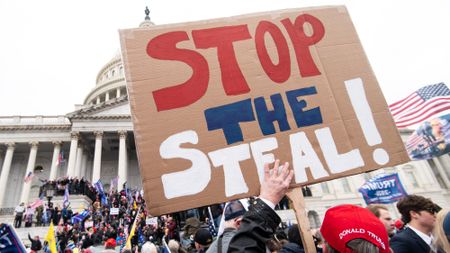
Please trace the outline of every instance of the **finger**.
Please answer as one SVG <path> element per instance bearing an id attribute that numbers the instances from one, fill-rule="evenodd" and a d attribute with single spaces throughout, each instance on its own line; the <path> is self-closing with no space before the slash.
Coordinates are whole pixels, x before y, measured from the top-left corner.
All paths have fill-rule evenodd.
<path id="1" fill-rule="evenodd" d="M 265 163 L 264 166 L 264 180 L 268 179 L 270 176 L 270 170 L 269 163 Z"/>
<path id="2" fill-rule="evenodd" d="M 294 176 L 294 170 L 289 170 L 289 174 L 288 175 L 285 179 L 284 181 L 288 182 L 289 185 L 291 183 Z"/>
<path id="3" fill-rule="evenodd" d="M 287 162 L 285 162 L 282 167 L 281 170 L 281 171 L 280 175 L 282 180 L 283 180 L 288 176 L 289 172 L 289 163 Z"/>
<path id="4" fill-rule="evenodd" d="M 278 177 L 279 161 L 280 163 L 279 159 L 276 159 L 274 165 L 272 174 L 274 177 Z"/>

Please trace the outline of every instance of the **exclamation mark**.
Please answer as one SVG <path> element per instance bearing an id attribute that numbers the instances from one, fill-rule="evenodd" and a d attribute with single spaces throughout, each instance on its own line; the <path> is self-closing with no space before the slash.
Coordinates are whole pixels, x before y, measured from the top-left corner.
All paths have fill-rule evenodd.
<path id="1" fill-rule="evenodd" d="M 362 79 L 360 78 L 354 78 L 356 79 L 346 80 L 345 83 L 346 89 L 355 112 L 358 120 L 362 128 L 365 137 L 368 144 L 372 146 L 382 143 L 382 140 L 377 128 L 373 117 L 372 112 L 367 100 Z M 389 155 L 385 150 L 381 148 L 376 148 L 373 153 L 373 158 L 376 163 L 380 165 L 388 164 L 389 160 Z"/>

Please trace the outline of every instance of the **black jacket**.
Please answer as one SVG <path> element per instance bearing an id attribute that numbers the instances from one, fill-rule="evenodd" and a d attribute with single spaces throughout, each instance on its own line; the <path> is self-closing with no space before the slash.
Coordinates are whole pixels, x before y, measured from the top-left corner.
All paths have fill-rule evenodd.
<path id="1" fill-rule="evenodd" d="M 31 250 L 38 251 L 42 249 L 42 245 L 40 240 L 35 240 L 31 238 L 30 234 L 28 234 L 28 237 L 31 242 Z"/>
<path id="2" fill-rule="evenodd" d="M 228 253 L 241 252 L 266 252 L 266 244 L 267 240 L 271 239 L 277 228 L 281 220 L 275 211 L 258 198 L 250 207 L 249 211 L 244 215 L 239 229 L 235 236 L 231 239 L 230 244 L 228 249 Z"/>
<path id="3" fill-rule="evenodd" d="M 415 233 L 411 228 L 407 227 L 402 231 L 398 234 L 394 235 L 390 241 L 390 245 L 394 252 L 395 253 L 430 253 L 430 248 L 428 244 L 420 238 L 420 236 Z"/>

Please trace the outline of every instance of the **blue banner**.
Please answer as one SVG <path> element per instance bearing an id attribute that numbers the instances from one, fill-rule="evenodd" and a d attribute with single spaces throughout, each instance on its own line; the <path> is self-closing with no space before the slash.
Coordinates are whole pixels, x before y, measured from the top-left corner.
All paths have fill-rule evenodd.
<path id="1" fill-rule="evenodd" d="M 378 176 L 371 179 L 360 187 L 359 191 L 363 196 L 366 204 L 376 204 L 374 203 L 383 204 L 387 204 L 395 202 L 407 195 L 397 173 L 393 173 L 395 174 Z"/>
<path id="2" fill-rule="evenodd" d="M 86 210 L 85 210 L 79 214 L 72 217 L 71 220 L 73 224 L 79 223 L 83 221 L 87 218 L 88 215 L 89 217 L 90 212 Z"/>
<path id="3" fill-rule="evenodd" d="M 5 253 L 25 253 L 27 252 L 22 242 L 18 237 L 14 230 L 10 224 L 1 223 L 0 226 L 0 252 Z"/>

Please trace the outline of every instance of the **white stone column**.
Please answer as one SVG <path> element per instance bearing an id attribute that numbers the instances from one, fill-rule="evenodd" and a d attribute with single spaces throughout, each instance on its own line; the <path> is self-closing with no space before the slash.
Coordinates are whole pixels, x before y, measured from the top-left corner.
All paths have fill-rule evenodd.
<path id="1" fill-rule="evenodd" d="M 450 181 L 447 177 L 445 171 L 445 170 L 439 159 L 435 157 L 433 160 L 435 163 L 438 171 L 441 176 L 442 179 L 445 185 L 449 190 L 450 188 Z"/>
<path id="2" fill-rule="evenodd" d="M 3 163 L 2 170 L 0 176 L 0 208 L 4 207 L 3 203 L 6 191 L 6 188 L 8 179 L 13 156 L 15 145 L 14 143 L 8 143 L 6 152 Z"/>
<path id="3" fill-rule="evenodd" d="M 27 168 L 25 174 L 25 178 L 30 172 L 34 173 L 35 163 L 37 154 L 38 146 L 38 142 L 33 142 L 29 144 L 31 145 L 31 147 L 28 161 Z M 23 185 L 21 197 L 21 202 L 25 203 L 26 205 L 28 202 L 29 196 L 32 183 L 32 180 L 28 182 L 24 182 Z"/>
<path id="4" fill-rule="evenodd" d="M 100 96 L 98 96 L 96 100 L 96 104 L 100 104 Z"/>
<path id="5" fill-rule="evenodd" d="M 61 150 L 61 146 L 62 142 L 60 141 L 55 141 L 57 142 L 53 142 L 54 146 L 54 150 L 53 154 L 51 167 L 50 171 L 49 180 L 55 180 L 57 175 L 58 162 L 59 156 Z"/>
<path id="6" fill-rule="evenodd" d="M 94 133 L 96 137 L 95 146 L 93 168 L 92 179 L 92 183 L 93 183 L 97 182 L 100 178 L 101 172 L 101 167 L 102 147 L 102 142 L 103 132 L 97 131 L 99 132 L 94 132 Z"/>
<path id="7" fill-rule="evenodd" d="M 75 169 L 77 149 L 78 144 L 79 134 L 78 132 L 72 132 L 71 135 L 71 143 L 69 157 L 67 171 L 67 176 L 69 177 L 73 177 Z"/>
<path id="8" fill-rule="evenodd" d="M 83 151 L 83 147 L 81 143 L 78 143 L 77 151 L 76 160 L 75 170 L 73 174 L 74 177 L 80 178 L 81 171 L 82 159 Z"/>
<path id="9" fill-rule="evenodd" d="M 83 152 L 82 155 L 81 164 L 81 168 L 79 178 L 81 179 L 82 177 L 86 178 L 86 170 L 87 160 L 87 156 L 86 152 Z"/>
<path id="10" fill-rule="evenodd" d="M 108 90 L 105 94 L 105 101 L 108 101 L 110 98 Z"/>
<path id="11" fill-rule="evenodd" d="M 127 157 L 126 142 L 127 132 L 125 131 L 119 131 L 119 139 L 120 137 L 119 144 L 119 150 L 118 171 L 118 189 L 119 191 L 123 189 L 123 185 L 127 180 L 127 167 L 126 169 L 127 161 Z"/>
<path id="12" fill-rule="evenodd" d="M 120 87 L 116 89 L 116 98 L 119 98 L 121 96 L 121 92 Z"/>

